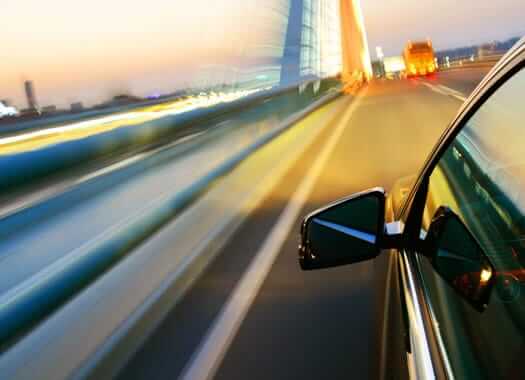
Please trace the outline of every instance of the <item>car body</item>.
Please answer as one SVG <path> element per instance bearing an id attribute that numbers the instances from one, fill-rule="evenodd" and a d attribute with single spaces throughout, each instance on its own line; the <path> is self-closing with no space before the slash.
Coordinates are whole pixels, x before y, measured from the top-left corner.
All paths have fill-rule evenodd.
<path id="1" fill-rule="evenodd" d="M 307 216 L 302 224 L 299 263 L 304 270 L 327 268 L 372 259 L 385 277 L 377 279 L 386 289 L 379 296 L 384 306 L 380 361 L 381 379 L 462 379 L 525 378 L 525 367 L 521 361 L 525 353 L 525 136 L 525 39 L 519 42 L 492 70 L 464 104 L 431 153 L 419 176 L 400 180 L 388 195 L 380 188 L 372 189 L 335 202 Z"/>

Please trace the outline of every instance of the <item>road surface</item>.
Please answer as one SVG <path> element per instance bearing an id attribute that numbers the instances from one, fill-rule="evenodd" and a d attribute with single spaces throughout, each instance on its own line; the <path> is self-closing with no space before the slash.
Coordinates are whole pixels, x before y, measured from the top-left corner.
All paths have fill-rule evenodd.
<path id="1" fill-rule="evenodd" d="M 297 263 L 298 231 L 301 217 L 330 201 L 370 187 L 383 186 L 388 190 L 398 178 L 416 174 L 438 138 L 460 107 L 461 101 L 471 92 L 488 69 L 447 71 L 429 79 L 402 81 L 375 81 L 357 96 L 346 95 L 324 107 L 335 107 L 337 116 L 330 120 L 318 139 L 292 167 L 264 201 L 247 219 L 204 274 L 119 374 L 121 379 L 207 378 L 228 379 L 319 379 L 376 378 L 378 374 L 379 331 L 382 315 L 380 274 L 373 261 L 352 266 L 315 272 L 301 272 Z M 266 253 L 271 246 L 279 253 L 268 268 L 253 266 L 252 261 Z M 255 278 L 262 282 L 260 287 L 249 285 Z M 282 245 L 278 241 L 279 233 L 285 233 Z M 294 217 L 293 208 L 298 209 L 299 217 Z M 292 215 L 292 224 L 286 222 Z M 244 275 L 249 268 L 251 276 Z"/>

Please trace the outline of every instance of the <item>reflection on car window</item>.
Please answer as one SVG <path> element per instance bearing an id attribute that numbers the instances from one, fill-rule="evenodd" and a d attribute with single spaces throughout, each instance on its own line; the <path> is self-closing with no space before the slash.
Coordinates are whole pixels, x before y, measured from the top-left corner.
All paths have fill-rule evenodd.
<path id="1" fill-rule="evenodd" d="M 525 104 L 523 100 L 525 89 L 525 71 L 521 70 L 505 83 L 473 116 L 439 161 L 430 178 L 429 192 L 423 218 L 423 227 L 427 230 L 434 212 L 442 205 L 447 206 L 460 216 L 482 246 L 496 268 L 496 286 L 486 311 L 480 314 L 464 302 L 431 268 L 426 260 L 422 261 L 423 276 L 453 369 L 458 378 L 494 379 L 499 378 L 525 378 L 522 360 L 525 356 L 525 156 Z"/>

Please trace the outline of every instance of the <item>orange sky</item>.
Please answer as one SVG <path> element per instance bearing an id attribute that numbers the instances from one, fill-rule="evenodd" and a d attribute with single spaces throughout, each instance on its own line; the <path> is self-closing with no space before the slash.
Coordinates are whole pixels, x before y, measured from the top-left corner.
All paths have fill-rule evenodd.
<path id="1" fill-rule="evenodd" d="M 250 28 L 250 21 L 255 18 L 257 8 L 254 2 L 239 0 L 222 0 L 218 1 L 200 0 L 151 0 L 145 1 L 107 0 L 74 1 L 70 0 L 6 0 L 8 4 L 2 4 L 2 45 L 0 79 L 0 98 L 11 98 L 16 104 L 24 105 L 22 81 L 26 79 L 33 80 L 41 103 L 53 103 L 62 105 L 79 100 L 95 102 L 122 91 L 141 92 L 169 91 L 197 80 L 191 76 L 203 64 L 226 63 L 243 52 L 244 46 L 253 46 L 260 40 L 268 37 L 255 28 Z"/>
<path id="2" fill-rule="evenodd" d="M 30 79 L 34 81 L 40 105 L 55 104 L 62 106 L 81 100 L 88 104 L 99 102 L 117 93 L 130 92 L 140 95 L 157 92 L 170 92 L 177 88 L 202 83 L 202 67 L 211 64 L 240 62 L 262 46 L 283 43 L 282 31 L 275 28 L 279 16 L 275 9 L 286 8 L 287 0 L 95 0 L 86 1 L 66 0 L 2 0 L 0 34 L 2 48 L 0 52 L 0 99 L 11 99 L 18 107 L 25 107 L 22 80 Z M 431 37 L 438 48 L 483 41 L 487 38 L 503 38 L 516 31 L 524 31 L 525 0 L 501 0 L 497 2 L 480 0 L 362 0 L 371 50 L 381 44 L 387 54 L 398 54 L 406 40 Z"/>

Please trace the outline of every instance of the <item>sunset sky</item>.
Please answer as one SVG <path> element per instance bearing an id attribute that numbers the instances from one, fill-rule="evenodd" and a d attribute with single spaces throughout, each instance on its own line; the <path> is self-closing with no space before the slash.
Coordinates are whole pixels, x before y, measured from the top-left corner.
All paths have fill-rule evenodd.
<path id="1" fill-rule="evenodd" d="M 198 75 L 204 65 L 221 64 L 230 65 L 257 46 L 275 44 L 280 37 L 272 28 L 273 4 L 283 3 L 283 0 L 151 0 L 145 1 L 113 0 L 2 0 L 0 67 L 0 99 L 10 99 L 18 106 L 25 106 L 22 81 L 29 78 L 34 81 L 41 105 L 51 104 L 64 105 L 80 100 L 91 104 L 122 92 L 145 93 L 171 90 L 203 81 Z M 494 39 L 502 39 L 524 32 L 525 1 L 520 0 L 481 1 L 477 0 L 362 0 L 371 49 L 380 44 L 387 54 L 398 54 L 408 39 L 432 38 L 438 48 L 452 47 Z"/>
<path id="2" fill-rule="evenodd" d="M 438 0 L 361 0 L 366 24 L 371 54 L 375 55 L 375 46 L 382 46 L 386 55 L 400 55 L 403 48 L 408 40 L 413 40 L 431 38 L 436 49 L 443 49 L 471 45 L 496 39 L 500 40 L 512 37 L 525 35 L 525 0 Z"/>
<path id="3" fill-rule="evenodd" d="M 3 0 L 1 29 L 2 47 L 0 54 L 0 99 L 10 98 L 17 104 L 24 103 L 22 83 L 25 78 L 34 81 L 40 103 L 64 105 L 77 100 L 93 103 L 123 92 L 147 92 L 170 91 L 181 86 L 191 85 L 199 80 L 194 74 L 208 64 L 229 63 L 241 53 L 243 45 L 255 45 L 258 41 L 273 38 L 250 27 L 250 20 L 255 19 L 257 9 L 255 1 L 237 0 L 156 0 L 140 1 L 118 0 Z"/>

